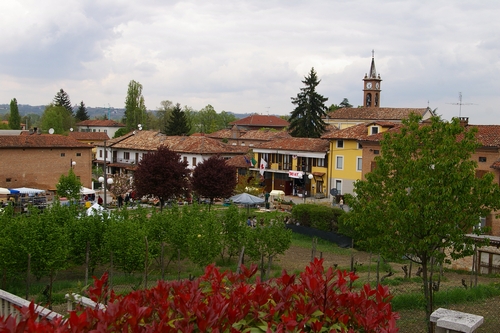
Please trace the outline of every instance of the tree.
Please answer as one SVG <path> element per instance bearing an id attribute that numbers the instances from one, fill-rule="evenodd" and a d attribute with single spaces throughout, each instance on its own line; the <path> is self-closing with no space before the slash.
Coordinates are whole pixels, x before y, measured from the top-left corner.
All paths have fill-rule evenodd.
<path id="1" fill-rule="evenodd" d="M 198 128 L 199 132 L 207 134 L 215 132 L 218 130 L 217 123 L 217 114 L 214 108 L 209 104 L 198 112 L 196 118 Z"/>
<path id="2" fill-rule="evenodd" d="M 59 106 L 61 106 L 65 108 L 72 117 L 73 115 L 73 108 L 68 94 L 62 89 L 60 89 L 60 91 L 55 95 L 54 100 L 54 105 Z"/>
<path id="3" fill-rule="evenodd" d="M 348 99 L 346 98 L 345 97 L 339 105 L 340 108 L 351 108 L 354 106 L 350 104 Z"/>
<path id="4" fill-rule="evenodd" d="M 304 81 L 302 81 L 306 87 L 299 89 L 302 91 L 296 95 L 298 97 L 292 97 L 292 104 L 297 106 L 291 114 L 289 130 L 291 135 L 294 137 L 298 137 L 319 138 L 326 130 L 326 124 L 321 117 L 326 117 L 326 112 L 327 108 L 324 103 L 329 99 L 317 93 L 316 88 L 320 82 L 313 67 L 308 76 L 306 76 Z"/>
<path id="5" fill-rule="evenodd" d="M 76 113 L 75 118 L 80 121 L 88 120 L 90 119 L 87 113 L 87 110 L 85 105 L 83 101 L 81 101 L 81 102 Z"/>
<path id="6" fill-rule="evenodd" d="M 157 111 L 158 127 L 161 133 L 166 133 L 166 129 L 173 110 L 173 103 L 169 100 L 165 100 L 160 102 L 161 106 L 159 107 Z"/>
<path id="7" fill-rule="evenodd" d="M 234 114 L 224 111 L 221 112 L 221 113 L 217 115 L 217 122 L 218 130 L 225 129 L 229 127 L 230 127 L 230 123 L 237 120 L 236 116 Z"/>
<path id="8" fill-rule="evenodd" d="M 113 137 L 113 138 L 117 138 L 126 134 L 130 132 L 126 129 L 127 128 L 122 127 L 116 131 Z"/>
<path id="9" fill-rule="evenodd" d="M 140 124 L 144 125 L 143 122 L 146 118 L 146 108 L 144 98 L 142 92 L 143 86 L 139 83 L 133 80 L 129 82 L 125 106 L 124 123 L 125 123 L 127 131 L 131 131 L 137 129 L 137 125 Z"/>
<path id="10" fill-rule="evenodd" d="M 353 235 L 359 244 L 392 258 L 406 258 L 421 265 L 427 318 L 432 313 L 432 265 L 447 262 L 446 253 L 455 259 L 473 254 L 473 240 L 465 235 L 477 226 L 481 216 L 486 216 L 500 207 L 500 191 L 498 185 L 493 183 L 493 174 L 489 173 L 480 178 L 475 175 L 476 162 L 470 158 L 479 145 L 475 137 L 477 131 L 474 127 L 463 128 L 457 118 L 448 123 L 434 116 L 428 124 L 420 124 L 421 116 L 413 115 L 404 120 L 399 132 L 385 133 L 381 145 L 381 155 L 375 158 L 376 166 L 372 172 L 366 174 L 366 179 L 355 182 L 355 197 L 347 198 L 352 211 L 344 217 L 346 226 L 354 230 Z"/>
<path id="11" fill-rule="evenodd" d="M 190 129 L 185 113 L 181 110 L 181 106 L 178 102 L 173 109 L 171 114 L 167 122 L 167 126 L 165 128 L 165 134 L 172 136 L 176 135 L 180 136 L 185 135 L 189 135 Z"/>
<path id="12" fill-rule="evenodd" d="M 173 199 L 182 196 L 187 196 L 189 193 L 189 176 L 190 172 L 187 161 L 181 161 L 181 155 L 164 146 L 160 146 L 156 151 L 145 154 L 139 163 L 134 174 L 134 186 L 139 197 L 147 195 L 157 196 L 160 201 L 162 209 L 166 200 Z"/>
<path id="13" fill-rule="evenodd" d="M 21 129 L 21 119 L 16 98 L 13 98 L 10 103 L 9 128 L 18 130 Z"/>
<path id="14" fill-rule="evenodd" d="M 235 167 L 226 164 L 226 160 L 219 156 L 211 156 L 211 157 L 203 161 L 197 165 L 193 172 L 192 181 L 193 190 L 200 196 L 210 198 L 210 202 L 213 203 L 214 198 L 226 198 L 232 195 L 237 183 Z"/>
<path id="15" fill-rule="evenodd" d="M 41 121 L 41 126 L 44 131 L 46 131 L 53 127 L 55 134 L 62 134 L 67 131 L 74 126 L 75 121 L 71 114 L 70 115 L 64 107 L 51 104 L 46 107 L 46 108 L 42 116 Z"/>
<path id="16" fill-rule="evenodd" d="M 113 184 L 109 186 L 109 191 L 116 197 L 123 195 L 128 192 L 131 188 L 132 186 L 131 182 L 132 180 L 130 175 L 126 174 L 118 174 L 118 173 L 113 175 Z"/>
<path id="17" fill-rule="evenodd" d="M 82 184 L 75 174 L 71 167 L 67 176 L 63 175 L 59 178 L 59 182 L 56 184 L 57 194 L 60 197 L 67 197 L 68 199 L 78 201 L 80 197 L 80 193 Z"/>

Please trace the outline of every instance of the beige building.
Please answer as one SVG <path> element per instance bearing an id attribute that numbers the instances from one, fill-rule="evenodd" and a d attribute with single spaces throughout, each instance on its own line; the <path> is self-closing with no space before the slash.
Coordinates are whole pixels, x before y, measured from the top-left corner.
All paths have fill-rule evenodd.
<path id="1" fill-rule="evenodd" d="M 93 146 L 78 141 L 70 137 L 53 134 L 39 134 L 35 133 L 12 136 L 0 136 L 0 187 L 12 188 L 31 187 L 49 191 L 54 191 L 61 175 L 67 175 L 71 167 L 84 186 L 91 188 L 92 152 Z"/>

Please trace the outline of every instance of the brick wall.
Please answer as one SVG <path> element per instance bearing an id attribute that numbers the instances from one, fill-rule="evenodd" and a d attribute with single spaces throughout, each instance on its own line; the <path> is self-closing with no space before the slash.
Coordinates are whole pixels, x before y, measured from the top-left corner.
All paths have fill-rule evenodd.
<path id="1" fill-rule="evenodd" d="M 80 177 L 83 186 L 91 188 L 92 158 L 92 145 L 87 148 L 52 148 L 0 149 L 0 187 L 12 188 L 25 187 L 32 187 L 44 190 L 54 189 L 62 174 L 68 174 L 72 160 L 76 162 L 74 169 L 75 174 Z"/>

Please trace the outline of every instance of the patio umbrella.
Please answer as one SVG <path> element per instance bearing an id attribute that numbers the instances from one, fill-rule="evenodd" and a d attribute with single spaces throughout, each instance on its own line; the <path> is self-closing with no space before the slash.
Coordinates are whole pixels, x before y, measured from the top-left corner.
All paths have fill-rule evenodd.
<path id="1" fill-rule="evenodd" d="M 231 197 L 229 198 L 232 202 L 240 204 L 244 204 L 247 206 L 247 210 L 249 213 L 249 209 L 250 205 L 256 204 L 260 204 L 265 202 L 265 200 L 256 196 L 247 193 L 243 193 Z"/>
<path id="2" fill-rule="evenodd" d="M 3 195 L 8 194 L 12 193 L 10 191 L 10 190 L 6 188 L 1 188 L 0 186 L 0 194 L 5 194 Z"/>

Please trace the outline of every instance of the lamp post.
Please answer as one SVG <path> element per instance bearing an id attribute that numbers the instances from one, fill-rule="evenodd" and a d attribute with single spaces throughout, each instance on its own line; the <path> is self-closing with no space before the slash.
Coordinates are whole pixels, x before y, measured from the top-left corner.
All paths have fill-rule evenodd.
<path id="1" fill-rule="evenodd" d="M 305 172 L 304 170 L 304 192 L 303 190 L 304 203 L 306 203 L 306 178 L 308 178 L 310 180 L 314 179 L 312 174 L 307 174 L 306 170 Z"/>
<path id="2" fill-rule="evenodd" d="M 107 206 L 107 185 L 109 185 L 113 184 L 113 179 L 107 177 L 107 171 L 106 160 L 107 156 L 106 145 L 106 141 L 104 141 L 104 157 L 103 170 L 104 176 L 99 177 L 98 180 L 102 185 L 104 191 L 103 206 L 106 210 Z"/>
<path id="3" fill-rule="evenodd" d="M 76 166 L 76 161 L 73 161 L 71 158 L 70 164 L 70 168 L 72 168 L 73 170 L 74 166 Z"/>

